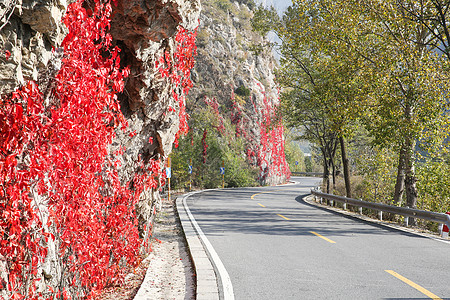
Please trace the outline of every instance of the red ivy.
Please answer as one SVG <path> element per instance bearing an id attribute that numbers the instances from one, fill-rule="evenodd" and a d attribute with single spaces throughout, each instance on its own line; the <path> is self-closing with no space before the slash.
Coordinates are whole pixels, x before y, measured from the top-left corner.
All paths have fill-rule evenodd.
<path id="1" fill-rule="evenodd" d="M 95 0 L 93 10 L 86 11 L 83 7 L 84 0 L 79 0 L 69 5 L 63 21 L 69 31 L 62 44 L 64 51 L 62 66 L 55 79 L 56 87 L 51 97 L 51 105 L 45 103 L 37 85 L 33 81 L 0 102 L 0 255 L 6 258 L 8 270 L 8 296 L 12 299 L 53 299 L 53 295 L 66 299 L 71 298 L 67 290 L 49 286 L 45 293 L 36 293 L 36 280 L 26 281 L 36 277 L 38 266 L 47 256 L 45 241 L 57 239 L 60 257 L 64 260 L 66 277 L 74 279 L 68 284 L 88 292 L 83 296 L 89 298 L 106 285 L 123 279 L 124 274 L 120 265 L 125 262 L 131 266 L 138 262 L 138 249 L 142 242 L 139 238 L 135 208 L 141 194 L 146 189 L 157 189 L 164 178 L 160 160 L 151 160 L 147 164 L 141 163 L 140 170 L 131 182 L 121 183 L 116 169 L 121 161 L 111 161 L 108 151 L 118 127 L 125 129 L 127 123 L 120 110 L 116 94 L 123 91 L 125 78 L 129 73 L 129 69 L 120 67 L 119 48 L 111 46 L 112 38 L 109 32 L 112 8 L 109 1 Z M 164 62 L 168 67 L 159 69 L 162 75 L 167 76 L 176 87 L 172 95 L 179 104 L 180 125 L 178 134 L 185 134 L 187 130 L 184 96 L 192 85 L 189 78 L 195 52 L 195 34 L 180 28 L 176 37 L 177 49 L 174 55 L 174 68 L 171 68 L 170 57 L 166 51 Z M 52 234 L 50 228 L 56 228 L 57 237 Z M 9 51 L 4 54 L 8 60 Z"/>
<path id="2" fill-rule="evenodd" d="M 203 149 L 203 150 L 202 154 L 203 160 L 204 165 L 206 162 L 207 150 L 208 146 L 206 142 L 207 134 L 207 130 L 205 129 L 203 133 L 203 135 L 201 141 Z"/>
<path id="3" fill-rule="evenodd" d="M 217 98 L 213 98 L 211 99 L 205 96 L 204 101 L 212 110 L 215 116 L 215 118 L 218 122 L 219 123 L 215 126 L 219 133 L 224 134 L 225 131 L 224 120 L 219 110 L 219 104 L 216 99 Z"/>
<path id="4" fill-rule="evenodd" d="M 268 177 L 276 175 L 280 176 L 284 175 L 288 179 L 290 175 L 290 171 L 285 158 L 284 147 L 284 140 L 283 135 L 284 129 L 282 123 L 274 124 L 272 123 L 274 119 L 277 107 L 273 103 L 267 96 L 261 83 L 256 82 L 263 96 L 263 107 L 258 107 L 251 97 L 250 98 L 255 114 L 255 121 L 259 127 L 260 135 L 259 141 L 253 135 L 249 134 L 249 127 L 244 125 L 251 121 L 243 115 L 240 106 L 235 100 L 235 96 L 232 90 L 232 96 L 231 123 L 235 125 L 236 136 L 241 136 L 248 141 L 247 146 L 247 156 L 250 161 L 256 163 L 260 170 L 259 180 L 264 180 Z M 259 112 L 263 118 L 259 119 L 257 116 Z"/>
<path id="5" fill-rule="evenodd" d="M 284 128 L 280 121 L 276 124 L 272 124 L 272 121 L 275 117 L 277 107 L 273 105 L 273 103 L 267 96 L 262 85 L 259 82 L 257 83 L 263 95 L 263 107 L 261 108 L 262 118 L 263 122 L 258 122 L 260 129 L 260 146 L 257 152 L 257 159 L 260 170 L 260 179 L 264 180 L 267 178 L 275 175 L 280 176 L 284 175 L 287 179 L 290 177 L 290 171 L 285 156 L 284 140 L 283 136 Z"/>
<path id="6" fill-rule="evenodd" d="M 189 117 L 186 112 L 185 103 L 185 98 L 193 84 L 190 78 L 191 74 L 191 70 L 194 66 L 197 49 L 195 43 L 197 32 L 196 30 L 192 32 L 180 26 L 175 38 L 176 44 L 176 50 L 173 55 L 173 60 L 167 50 L 164 53 L 155 64 L 155 66 L 159 71 L 163 77 L 168 77 L 173 87 L 172 95 L 179 108 L 178 112 L 179 116 L 179 129 L 176 135 L 174 146 L 178 147 L 180 135 L 186 135 L 189 128 L 187 122 Z"/>

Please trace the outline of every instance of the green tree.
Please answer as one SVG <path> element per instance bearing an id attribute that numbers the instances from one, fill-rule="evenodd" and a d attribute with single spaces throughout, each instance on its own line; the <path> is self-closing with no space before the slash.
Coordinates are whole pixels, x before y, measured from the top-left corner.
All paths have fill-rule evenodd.
<path id="1" fill-rule="evenodd" d="M 281 19 L 275 16 L 271 21 L 264 23 L 259 16 L 273 16 L 273 10 L 267 10 L 256 15 L 255 27 L 263 31 L 274 30 L 282 40 L 281 50 L 282 54 L 279 80 L 287 89 L 283 96 L 287 105 L 285 111 L 288 119 L 304 123 L 305 118 L 292 117 L 302 109 L 315 110 L 344 146 L 343 137 L 352 137 L 355 121 L 362 120 L 372 136 L 375 143 L 387 149 L 393 148 L 398 152 L 397 167 L 397 176 L 394 200 L 399 203 L 405 188 L 408 207 L 416 207 L 418 193 L 416 185 L 415 165 L 416 155 L 415 150 L 416 142 L 422 138 L 425 132 L 440 132 L 449 116 L 444 113 L 446 102 L 445 97 L 448 79 L 443 71 L 444 61 L 430 46 L 433 40 L 430 27 L 421 20 L 407 17 L 404 7 L 395 0 L 382 1 L 368 0 L 335 1 L 329 0 L 294 0 L 292 5 Z M 444 46 L 448 45 L 445 31 L 448 23 L 440 25 L 441 41 Z M 341 147 L 344 169 L 346 165 L 345 148 Z"/>
<path id="2" fill-rule="evenodd" d="M 296 138 L 292 132 L 285 130 L 285 149 L 286 161 L 288 162 L 291 172 L 306 172 L 305 159 L 304 153 L 301 149 L 299 144 L 296 140 Z"/>
<path id="3" fill-rule="evenodd" d="M 356 101 L 359 92 L 358 81 L 359 70 L 364 61 L 360 56 L 348 51 L 351 47 L 345 43 L 337 43 L 333 44 L 324 42 L 324 35 L 334 24 L 322 10 L 322 1 L 294 1 L 293 5 L 289 7 L 281 19 L 277 17 L 273 8 L 267 9 L 259 8 L 255 15 L 253 27 L 263 33 L 273 30 L 283 42 L 280 47 L 282 56 L 280 61 L 281 65 L 278 76 L 280 83 L 287 88 L 283 94 L 285 117 L 292 123 L 299 122 L 305 126 L 305 119 L 312 125 L 313 120 L 317 123 L 313 127 L 309 126 L 313 131 L 307 130 L 312 141 L 317 142 L 319 135 L 322 136 L 321 148 L 323 153 L 324 173 L 327 178 L 330 169 L 335 169 L 334 156 L 336 152 L 336 141 L 339 142 L 345 179 L 347 196 L 351 198 L 350 169 L 346 151 L 346 138 L 351 137 L 354 123 L 362 109 L 362 101 Z M 325 131 L 319 134 L 316 130 L 320 128 Z M 324 142 L 323 137 L 327 137 L 328 141 Z M 265 21 L 268 17 L 273 19 Z M 305 115 L 305 110 L 310 113 Z"/>
<path id="4" fill-rule="evenodd" d="M 248 161 L 245 150 L 245 141 L 242 137 L 236 136 L 236 131 L 229 118 L 224 107 L 216 110 L 207 105 L 199 105 L 191 108 L 190 117 L 190 130 L 188 134 L 180 139 L 178 148 L 174 149 L 172 156 L 172 165 L 173 175 L 172 182 L 175 188 L 182 188 L 188 186 L 190 177 L 188 171 L 189 162 L 192 161 L 193 170 L 192 177 L 194 186 L 200 188 L 213 188 L 222 187 L 222 176 L 219 172 L 223 162 L 225 166 L 225 187 L 253 186 L 257 184 L 257 169 Z M 224 113 L 218 114 L 219 109 L 223 110 Z M 204 150 L 204 144 L 207 145 L 205 153 Z"/>
<path id="5" fill-rule="evenodd" d="M 372 58 L 369 65 L 369 70 L 377 75 L 369 95 L 374 103 L 368 116 L 366 124 L 378 143 L 382 145 L 393 144 L 399 153 L 398 166 L 398 172 L 394 202 L 401 201 L 402 186 L 404 181 L 406 195 L 406 202 L 409 207 L 416 207 L 418 195 L 416 184 L 415 163 L 415 151 L 416 141 L 420 139 L 426 130 L 440 130 L 445 102 L 441 79 L 442 67 L 442 59 L 426 45 L 428 33 L 424 26 L 403 17 L 403 13 L 395 1 L 386 1 L 374 7 L 374 1 L 364 1 L 359 8 L 366 13 L 359 15 L 368 21 L 364 29 L 371 42 L 366 44 L 379 54 Z"/>

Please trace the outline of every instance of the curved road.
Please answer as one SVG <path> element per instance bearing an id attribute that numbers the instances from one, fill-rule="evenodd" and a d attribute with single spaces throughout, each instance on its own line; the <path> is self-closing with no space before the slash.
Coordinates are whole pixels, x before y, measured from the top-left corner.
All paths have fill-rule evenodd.
<path id="1" fill-rule="evenodd" d="M 295 185 L 219 190 L 205 192 L 193 195 L 187 201 L 189 208 L 221 259 L 231 278 L 236 299 L 274 300 L 279 299 L 450 299 L 450 244 L 375 225 L 310 206 L 301 200 L 318 181 L 318 179 L 294 177 Z"/>

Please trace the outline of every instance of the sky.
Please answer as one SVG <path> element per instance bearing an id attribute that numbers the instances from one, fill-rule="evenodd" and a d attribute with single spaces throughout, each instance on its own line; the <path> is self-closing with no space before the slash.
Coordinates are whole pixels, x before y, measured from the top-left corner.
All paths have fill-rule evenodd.
<path id="1" fill-rule="evenodd" d="M 279 11 L 277 12 L 281 12 L 290 5 L 292 4 L 291 0 L 257 0 L 257 2 L 262 3 L 267 6 L 272 5 Z"/>
<path id="2" fill-rule="evenodd" d="M 282 13 L 286 8 L 292 4 L 292 0 L 255 0 L 256 2 L 261 3 L 267 6 L 273 5 L 277 10 L 280 15 L 282 15 Z M 282 43 L 274 33 L 270 32 L 268 35 L 269 40 L 278 44 Z M 275 46 L 273 50 L 274 55 L 277 61 L 279 60 L 280 56 Z"/>

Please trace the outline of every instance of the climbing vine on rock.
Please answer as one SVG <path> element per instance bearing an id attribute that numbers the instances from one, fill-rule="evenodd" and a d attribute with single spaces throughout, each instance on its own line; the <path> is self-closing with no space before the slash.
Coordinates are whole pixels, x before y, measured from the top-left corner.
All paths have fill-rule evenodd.
<path id="1" fill-rule="evenodd" d="M 119 48 L 112 45 L 112 38 L 109 32 L 112 9 L 109 1 L 94 0 L 86 10 L 83 0 L 79 0 L 69 5 L 63 21 L 69 32 L 61 46 L 64 50 L 61 68 L 54 79 L 54 87 L 50 96 L 44 97 L 35 82 L 31 81 L 0 101 L 0 263 L 6 260 L 7 280 L 0 279 L 0 300 L 2 290 L 8 299 L 53 299 L 90 298 L 105 286 L 123 280 L 123 265 L 137 265 L 139 257 L 139 248 L 143 241 L 139 238 L 136 205 L 144 190 L 159 188 L 162 177 L 162 162 L 158 160 L 141 161 L 139 170 L 130 182 L 121 182 L 117 171 L 120 161 L 114 158 L 120 153 L 109 155 L 108 151 L 117 130 L 125 130 L 128 125 L 120 110 L 117 94 L 124 90 L 124 79 L 129 75 L 129 68 L 120 66 Z M 195 47 L 195 33 L 189 32 L 180 27 L 176 39 L 177 49 L 173 56 L 173 68 L 168 53 L 159 61 L 166 66 L 159 69 L 162 76 L 168 76 L 175 87 L 172 95 L 178 104 L 180 124 L 177 136 L 188 131 L 184 98 L 192 84 L 189 78 L 194 61 Z M 52 244 L 56 250 L 57 264 L 61 266 L 60 278 L 47 282 L 41 274 L 49 249 Z"/>
<path id="2" fill-rule="evenodd" d="M 260 142 L 261 146 L 257 152 L 259 164 L 261 172 L 260 175 L 262 180 L 265 180 L 267 176 L 271 176 L 276 175 L 281 176 L 283 175 L 289 178 L 290 172 L 288 164 L 285 157 L 284 140 L 283 136 L 284 128 L 280 120 L 275 122 L 272 120 L 277 120 L 276 115 L 277 107 L 268 98 L 261 85 L 262 84 L 257 83 L 263 95 L 263 106 L 261 107 L 262 121 L 257 121 L 260 129 L 260 136 L 261 134 Z"/>
<path id="3" fill-rule="evenodd" d="M 277 120 L 276 115 L 277 107 L 272 100 L 268 98 L 262 85 L 258 81 L 257 85 L 263 97 L 262 104 L 258 106 L 252 98 L 250 97 L 254 114 L 250 117 L 244 116 L 239 103 L 235 101 L 235 95 L 232 94 L 231 122 L 236 126 L 236 136 L 243 136 L 248 142 L 246 146 L 247 150 L 246 154 L 250 162 L 259 168 L 259 178 L 260 182 L 265 182 L 268 177 L 277 176 L 283 176 L 288 179 L 290 175 L 289 167 L 286 161 L 284 150 L 284 128 L 280 120 Z M 251 121 L 255 122 L 259 130 L 259 136 L 257 137 L 249 133 L 249 125 Z"/>
<path id="4" fill-rule="evenodd" d="M 178 142 L 180 135 L 187 135 L 189 127 L 187 123 L 188 117 L 185 106 L 186 102 L 185 98 L 193 84 L 191 80 L 191 70 L 194 66 L 195 61 L 196 49 L 195 39 L 197 34 L 196 30 L 192 32 L 180 26 L 175 38 L 176 44 L 176 50 L 173 56 L 173 62 L 168 51 L 165 52 L 156 63 L 155 66 L 159 71 L 163 78 L 167 76 L 174 87 L 172 95 L 179 107 L 179 121 L 180 123 L 178 132 L 176 134 L 175 143 L 175 147 L 178 147 Z"/>
<path id="5" fill-rule="evenodd" d="M 206 141 L 207 135 L 207 130 L 206 128 L 203 132 L 203 135 L 201 140 L 203 152 L 202 150 L 202 158 L 204 165 L 206 162 L 207 150 L 208 146 Z"/>

